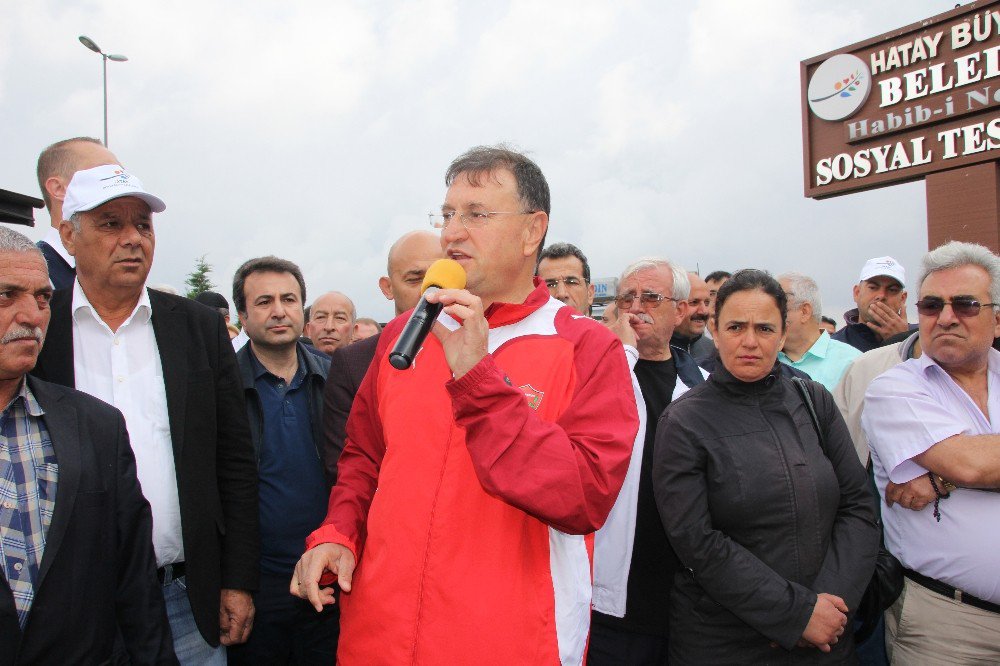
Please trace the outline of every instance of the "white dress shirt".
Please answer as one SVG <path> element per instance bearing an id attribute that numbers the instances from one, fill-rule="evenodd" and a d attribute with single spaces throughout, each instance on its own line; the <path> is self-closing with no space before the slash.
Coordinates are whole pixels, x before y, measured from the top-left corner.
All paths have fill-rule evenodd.
<path id="1" fill-rule="evenodd" d="M 633 553 L 637 518 L 637 504 L 648 417 L 645 401 L 633 369 L 640 357 L 637 349 L 629 344 L 624 347 L 630 371 L 633 391 L 639 418 L 639 427 L 635 437 L 628 469 L 623 485 L 605 523 L 595 534 L 594 549 L 592 608 L 598 612 L 620 618 L 625 616 L 627 603 L 627 586 Z M 671 398 L 671 403 L 689 390 L 678 375 Z M 708 374 L 704 369 L 698 368 L 706 379 Z"/>
<path id="2" fill-rule="evenodd" d="M 158 566 L 184 561 L 178 493 L 162 365 L 151 321 L 151 305 L 145 287 L 135 310 L 114 333 L 91 305 L 79 283 L 75 280 L 72 304 L 75 387 L 114 406 L 123 413 L 137 466 L 137 474 L 144 495 L 151 505 L 153 521 L 153 542 Z"/>
<path id="3" fill-rule="evenodd" d="M 875 379 L 866 393 L 861 425 L 869 440 L 878 489 L 883 496 L 887 482 L 904 483 L 928 472 L 911 459 L 953 435 L 979 435 L 1000 433 L 1000 352 L 990 349 L 988 365 L 988 411 L 996 420 L 992 421 L 980 410 L 969 395 L 927 354 L 897 365 Z M 890 508 L 882 504 L 886 546 L 906 567 L 993 603 L 1000 603 L 1000 522 L 1000 494 L 961 488 L 939 502 L 941 519 L 937 522 L 930 507 L 914 512 L 897 504 Z"/>

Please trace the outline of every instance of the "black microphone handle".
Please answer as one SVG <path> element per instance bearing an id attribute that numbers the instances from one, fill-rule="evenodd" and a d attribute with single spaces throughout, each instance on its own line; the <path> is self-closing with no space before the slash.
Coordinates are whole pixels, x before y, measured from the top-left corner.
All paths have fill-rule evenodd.
<path id="1" fill-rule="evenodd" d="M 418 303 L 404 327 L 389 356 L 389 362 L 395 368 L 401 370 L 408 369 L 412 364 L 414 358 L 426 339 L 443 307 L 442 303 L 428 303 L 422 295 Z M 436 287 L 428 287 L 425 293 L 433 289 L 437 291 Z"/>

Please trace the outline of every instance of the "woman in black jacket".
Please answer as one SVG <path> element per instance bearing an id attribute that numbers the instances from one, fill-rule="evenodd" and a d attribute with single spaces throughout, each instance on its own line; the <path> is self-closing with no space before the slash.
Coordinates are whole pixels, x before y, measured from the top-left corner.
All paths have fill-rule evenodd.
<path id="1" fill-rule="evenodd" d="M 659 512 L 671 543 L 685 568 L 677 577 L 671 597 L 670 656 L 671 664 L 778 663 L 849 663 L 855 661 L 849 621 L 872 575 L 879 540 L 874 501 L 846 427 L 829 393 L 818 383 L 804 382 L 818 418 L 816 423 L 794 382 L 780 374 L 776 355 L 784 342 L 786 297 L 777 281 L 765 272 L 751 269 L 737 272 L 718 292 L 713 333 L 720 359 L 709 379 L 674 402 L 660 417 L 655 448 L 653 478 Z"/>

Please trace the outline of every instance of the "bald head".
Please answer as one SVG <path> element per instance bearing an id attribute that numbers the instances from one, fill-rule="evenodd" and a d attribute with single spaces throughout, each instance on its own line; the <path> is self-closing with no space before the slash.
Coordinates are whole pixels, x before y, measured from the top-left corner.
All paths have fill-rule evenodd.
<path id="1" fill-rule="evenodd" d="M 429 231 L 412 231 L 399 238 L 391 247 L 388 254 L 387 269 L 388 275 L 379 279 L 380 289 L 387 299 L 394 301 L 395 310 L 398 315 L 414 307 L 420 297 L 420 290 L 427 268 L 435 261 L 443 257 L 439 235 Z"/>
<path id="2" fill-rule="evenodd" d="M 65 192 L 75 172 L 109 164 L 120 164 L 115 155 L 105 147 L 98 140 L 87 137 L 78 137 L 57 142 L 43 150 L 39 157 L 37 167 L 37 175 L 44 203 L 50 212 L 51 226 L 58 228 L 62 220 L 62 206 Z"/>
<path id="3" fill-rule="evenodd" d="M 307 337 L 311 338 L 315 346 L 322 351 L 329 354 L 339 348 L 347 345 L 351 342 L 356 313 L 353 302 L 345 295 L 339 292 L 331 291 L 322 295 L 315 300 L 310 308 L 310 318 L 304 329 Z"/>

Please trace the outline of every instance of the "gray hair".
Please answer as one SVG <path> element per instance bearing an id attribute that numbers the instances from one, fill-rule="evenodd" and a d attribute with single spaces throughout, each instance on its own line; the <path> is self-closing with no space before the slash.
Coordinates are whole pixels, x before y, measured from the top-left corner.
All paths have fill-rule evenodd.
<path id="1" fill-rule="evenodd" d="M 691 287 L 687 272 L 684 268 L 673 263 L 668 259 L 656 257 L 645 257 L 637 260 L 627 266 L 620 276 L 619 283 L 637 272 L 665 268 L 670 271 L 672 275 L 673 286 L 671 297 L 680 300 L 687 300 L 690 296 Z"/>
<path id="2" fill-rule="evenodd" d="M 822 303 L 818 286 L 815 280 L 810 277 L 798 272 L 788 272 L 778 276 L 777 280 L 787 282 L 789 287 L 786 293 L 789 307 L 796 307 L 806 303 L 811 304 L 813 320 L 818 324 L 822 316 Z"/>
<path id="3" fill-rule="evenodd" d="M 927 253 L 922 260 L 922 271 L 917 286 L 921 286 L 930 273 L 957 268 L 968 265 L 978 266 L 982 268 L 988 273 L 990 280 L 989 294 L 991 303 L 1000 303 L 1000 258 L 986 247 L 978 244 L 956 241 L 951 241 Z"/>
<path id="4" fill-rule="evenodd" d="M 38 247 L 25 235 L 6 226 L 0 226 L 0 252 L 15 252 L 19 253 L 32 252 L 37 253 L 44 258 Z"/>
<path id="5" fill-rule="evenodd" d="M 82 218 L 80 212 L 75 212 L 70 216 L 69 221 L 72 227 L 73 231 L 79 233 L 81 229 L 81 222 Z"/>

